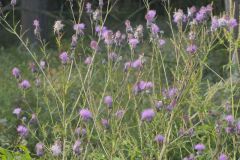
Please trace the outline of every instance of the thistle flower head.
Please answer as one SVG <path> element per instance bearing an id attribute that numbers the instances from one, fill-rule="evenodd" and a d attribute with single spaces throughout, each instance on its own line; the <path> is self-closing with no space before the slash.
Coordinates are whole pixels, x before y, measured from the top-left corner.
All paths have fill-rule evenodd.
<path id="1" fill-rule="evenodd" d="M 227 123 L 232 124 L 234 122 L 234 118 L 233 115 L 226 115 L 225 118 L 224 118 Z"/>
<path id="2" fill-rule="evenodd" d="M 59 34 L 62 29 L 63 29 L 64 25 L 63 25 L 61 20 L 57 20 L 56 22 L 55 20 L 55 23 L 53 27 L 54 29 L 54 33 L 55 33 Z"/>
<path id="3" fill-rule="evenodd" d="M 149 22 L 153 22 L 154 19 L 156 15 L 156 11 L 154 10 L 149 10 L 145 16 L 145 19 Z"/>
<path id="4" fill-rule="evenodd" d="M 158 43 L 159 47 L 161 47 L 165 45 L 166 41 L 163 39 L 159 39 Z"/>
<path id="5" fill-rule="evenodd" d="M 20 88 L 25 90 L 26 89 L 30 88 L 31 86 L 28 80 L 22 80 L 24 81 L 20 82 L 19 86 Z"/>
<path id="6" fill-rule="evenodd" d="M 193 16 L 196 12 L 197 10 L 195 6 L 190 7 L 192 8 L 188 8 L 188 17 L 193 17 Z"/>
<path id="7" fill-rule="evenodd" d="M 141 69 L 143 66 L 143 62 L 141 58 L 139 58 L 137 59 L 131 63 L 131 67 L 135 69 Z"/>
<path id="8" fill-rule="evenodd" d="M 21 74 L 20 70 L 16 67 L 15 66 L 12 70 L 12 75 L 16 78 L 18 79 L 19 78 Z"/>
<path id="9" fill-rule="evenodd" d="M 73 28 L 75 31 L 77 35 L 83 35 L 84 34 L 83 30 L 85 29 L 85 24 L 83 23 L 77 23 L 79 24 L 74 24 Z"/>
<path id="10" fill-rule="evenodd" d="M 125 114 L 125 110 L 117 110 L 115 114 L 115 116 L 119 119 L 123 118 L 124 114 Z"/>
<path id="11" fill-rule="evenodd" d="M 163 143 L 164 139 L 164 136 L 159 134 L 157 135 L 156 135 L 154 140 L 158 143 Z"/>
<path id="12" fill-rule="evenodd" d="M 194 54 L 197 50 L 197 46 L 193 44 L 192 44 L 188 46 L 186 50 L 189 54 Z"/>
<path id="13" fill-rule="evenodd" d="M 184 10 L 178 9 L 178 11 L 176 12 L 174 12 L 173 18 L 175 19 L 173 21 L 176 23 L 186 22 L 187 18 L 183 11 Z"/>
<path id="14" fill-rule="evenodd" d="M 86 11 L 89 15 L 90 14 L 93 12 L 92 9 L 92 4 L 88 2 L 86 5 Z"/>
<path id="15" fill-rule="evenodd" d="M 35 151 L 37 156 L 39 156 L 39 157 L 44 155 L 44 144 L 40 142 L 36 144 L 35 147 Z"/>
<path id="16" fill-rule="evenodd" d="M 18 119 L 19 117 L 20 119 L 20 117 L 22 110 L 22 109 L 18 107 L 14 109 L 12 113 L 16 115 Z"/>
<path id="17" fill-rule="evenodd" d="M 205 145 L 200 143 L 198 145 L 197 143 L 194 147 L 194 149 L 198 151 L 199 152 L 203 152 L 201 151 L 205 150 Z"/>
<path id="18" fill-rule="evenodd" d="M 116 61 L 118 59 L 118 55 L 114 52 L 112 52 L 108 54 L 108 59 L 112 61 Z"/>
<path id="19" fill-rule="evenodd" d="M 156 24 L 152 23 L 151 26 L 151 31 L 153 35 L 157 34 L 159 31 L 160 33 L 160 29 Z"/>
<path id="20" fill-rule="evenodd" d="M 103 126 L 103 127 L 107 129 L 108 127 L 109 129 L 110 124 L 109 126 L 109 121 L 107 119 L 103 119 L 102 118 L 101 123 Z"/>
<path id="21" fill-rule="evenodd" d="M 98 51 L 99 49 L 98 42 L 94 40 L 93 39 L 90 43 L 91 50 L 92 48 L 94 51 Z"/>
<path id="22" fill-rule="evenodd" d="M 81 141 L 80 140 L 76 140 L 76 141 L 73 146 L 72 149 L 73 149 L 73 153 L 77 155 L 79 155 L 81 152 L 81 147 L 80 149 L 81 145 Z"/>
<path id="23" fill-rule="evenodd" d="M 17 131 L 19 135 L 23 138 L 26 138 L 27 137 L 29 132 L 28 128 L 23 125 L 19 125 L 17 128 Z"/>
<path id="24" fill-rule="evenodd" d="M 33 26 L 36 28 L 40 27 L 40 25 L 39 20 L 35 19 L 33 22 Z"/>
<path id="25" fill-rule="evenodd" d="M 152 121 L 153 117 L 154 119 L 155 114 L 154 110 L 150 108 L 146 109 L 141 113 L 141 120 L 143 121 L 147 121 L 148 122 Z"/>
<path id="26" fill-rule="evenodd" d="M 86 65 L 90 65 L 92 62 L 92 56 L 91 58 L 90 56 L 86 58 L 84 62 Z"/>
<path id="27" fill-rule="evenodd" d="M 11 0 L 11 5 L 14 6 L 16 5 L 17 1 L 18 0 Z"/>
<path id="28" fill-rule="evenodd" d="M 82 109 L 79 111 L 80 117 L 83 119 L 81 120 L 87 121 L 92 119 L 92 112 L 91 114 L 90 110 L 86 109 Z"/>
<path id="29" fill-rule="evenodd" d="M 161 101 L 155 101 L 155 106 L 157 110 L 160 110 L 163 106 L 163 102 Z"/>
<path id="30" fill-rule="evenodd" d="M 63 52 L 59 55 L 60 61 L 61 59 L 62 64 L 66 64 L 69 60 L 69 57 L 67 52 Z"/>
<path id="31" fill-rule="evenodd" d="M 111 96 L 105 96 L 104 98 L 104 102 L 108 107 L 112 107 L 113 100 Z"/>
<path id="32" fill-rule="evenodd" d="M 54 145 L 52 145 L 50 149 L 51 149 L 53 157 L 54 156 L 59 156 L 62 152 L 62 145 L 60 141 L 58 140 L 56 141 L 55 141 Z"/>
<path id="33" fill-rule="evenodd" d="M 222 153 L 219 157 L 218 160 L 228 160 L 228 156 Z"/>
<path id="34" fill-rule="evenodd" d="M 136 47 L 139 42 L 139 40 L 135 38 L 131 38 L 130 40 L 129 38 L 129 44 L 132 49 L 136 48 Z"/>

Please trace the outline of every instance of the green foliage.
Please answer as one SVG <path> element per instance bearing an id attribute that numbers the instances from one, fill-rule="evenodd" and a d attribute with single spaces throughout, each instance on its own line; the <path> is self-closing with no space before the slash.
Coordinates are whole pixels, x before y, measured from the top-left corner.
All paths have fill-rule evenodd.
<path id="1" fill-rule="evenodd" d="M 16 159 L 23 160 L 29 160 L 33 159 L 31 158 L 29 150 L 24 146 L 19 146 L 15 149 L 19 151 L 11 151 L 0 147 L 0 156 L 1 160 L 11 160 L 15 159 L 18 160 Z"/>

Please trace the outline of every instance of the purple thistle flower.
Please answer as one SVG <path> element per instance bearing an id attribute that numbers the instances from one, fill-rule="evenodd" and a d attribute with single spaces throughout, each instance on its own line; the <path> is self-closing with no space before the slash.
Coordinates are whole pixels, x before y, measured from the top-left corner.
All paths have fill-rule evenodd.
<path id="1" fill-rule="evenodd" d="M 20 70 L 16 67 L 15 66 L 12 70 L 12 74 L 15 78 L 19 79 L 17 78 L 20 78 L 21 74 Z"/>
<path id="2" fill-rule="evenodd" d="M 19 135 L 23 138 L 26 138 L 27 137 L 29 132 L 28 130 L 29 129 L 24 126 L 25 125 L 20 125 L 17 127 L 17 131 Z"/>
<path id="3" fill-rule="evenodd" d="M 89 15 L 90 14 L 93 12 L 92 9 L 92 4 L 88 2 L 86 5 L 86 11 Z"/>
<path id="4" fill-rule="evenodd" d="M 209 15 L 211 14 L 212 10 L 213 9 L 211 4 L 207 5 L 205 8 L 205 6 L 201 7 L 199 11 L 196 15 L 196 18 L 195 18 L 199 23 L 200 21 L 200 23 L 204 21 L 208 16 Z"/>
<path id="5" fill-rule="evenodd" d="M 77 35 L 83 35 L 84 34 L 83 30 L 85 29 L 85 24 L 83 23 L 78 23 L 80 24 L 75 24 L 73 27 L 74 31 L 75 30 Z"/>
<path id="6" fill-rule="evenodd" d="M 228 23 L 227 17 L 221 17 L 223 18 L 219 18 L 218 21 L 219 27 L 227 27 Z"/>
<path id="7" fill-rule="evenodd" d="M 239 25 L 238 24 L 238 23 L 236 19 L 230 19 L 228 23 L 229 28 L 234 28 Z"/>
<path id="8" fill-rule="evenodd" d="M 17 1 L 15 0 L 11 0 L 11 5 L 14 6 L 16 5 Z"/>
<path id="9" fill-rule="evenodd" d="M 159 110 L 163 107 L 163 102 L 161 101 L 156 101 L 155 104 L 156 109 Z"/>
<path id="10" fill-rule="evenodd" d="M 118 110 L 115 114 L 115 115 L 118 119 L 122 119 L 125 113 L 125 110 Z"/>
<path id="11" fill-rule="evenodd" d="M 59 56 L 60 59 L 62 64 L 66 64 L 69 60 L 69 56 L 68 56 L 67 52 L 62 52 Z"/>
<path id="12" fill-rule="evenodd" d="M 92 56 L 91 58 L 90 56 L 86 58 L 84 62 L 86 65 L 90 65 L 92 62 Z"/>
<path id="13" fill-rule="evenodd" d="M 158 43 L 160 48 L 161 47 L 164 45 L 166 44 L 164 43 L 166 43 L 164 39 L 159 39 Z"/>
<path id="14" fill-rule="evenodd" d="M 196 36 L 196 33 L 192 31 L 189 33 L 189 40 L 195 40 Z"/>
<path id="15" fill-rule="evenodd" d="M 111 96 L 105 96 L 104 98 L 104 102 L 108 107 L 112 107 L 113 100 Z"/>
<path id="16" fill-rule="evenodd" d="M 39 156 L 39 157 L 44 155 L 44 144 L 40 142 L 36 144 L 35 147 L 35 151 L 37 156 Z"/>
<path id="17" fill-rule="evenodd" d="M 188 46 L 186 50 L 188 53 L 193 54 L 197 51 L 197 46 L 193 44 L 192 44 Z"/>
<path id="18" fill-rule="evenodd" d="M 234 128 L 231 126 L 229 126 L 225 128 L 225 132 L 228 134 L 230 134 L 234 132 Z"/>
<path id="19" fill-rule="evenodd" d="M 102 119 L 101 121 L 101 125 L 102 124 L 105 129 L 106 127 L 106 129 L 110 127 L 109 122 L 107 119 Z"/>
<path id="20" fill-rule="evenodd" d="M 116 61 L 118 57 L 118 55 L 114 52 L 112 52 L 108 54 L 108 59 L 112 61 Z"/>
<path id="21" fill-rule="evenodd" d="M 99 7 L 102 8 L 104 4 L 103 1 L 104 0 L 99 0 Z"/>
<path id="22" fill-rule="evenodd" d="M 141 113 L 141 120 L 143 121 L 147 121 L 148 122 L 152 121 L 153 117 L 154 119 L 155 114 L 154 110 L 150 108 L 146 109 Z"/>
<path id="23" fill-rule="evenodd" d="M 41 59 L 40 64 L 41 69 L 43 69 L 43 71 L 46 67 L 46 61 L 42 60 Z"/>
<path id="24" fill-rule="evenodd" d="M 149 10 L 145 16 L 145 19 L 148 20 L 146 21 L 150 23 L 153 22 L 154 19 L 156 15 L 156 11 L 154 10 Z"/>
<path id="25" fill-rule="evenodd" d="M 238 121 L 236 125 L 236 128 L 235 129 L 238 135 L 240 135 L 240 121 Z"/>
<path id="26" fill-rule="evenodd" d="M 61 20 L 57 20 L 56 22 L 55 20 L 55 23 L 53 27 L 54 29 L 54 33 L 60 34 L 60 31 L 63 29 L 64 25 L 63 25 Z"/>
<path id="27" fill-rule="evenodd" d="M 39 20 L 35 19 L 34 21 L 33 19 L 33 26 L 37 28 L 40 26 Z"/>
<path id="28" fill-rule="evenodd" d="M 193 17 L 193 16 L 196 12 L 197 10 L 195 6 L 190 7 L 192 8 L 188 8 L 188 17 Z"/>
<path id="29" fill-rule="evenodd" d="M 195 151 L 196 149 L 200 154 L 204 149 L 205 151 L 205 145 L 200 143 L 194 146 Z"/>
<path id="30" fill-rule="evenodd" d="M 80 149 L 81 143 L 81 141 L 80 140 L 76 140 L 76 142 L 74 144 L 72 148 L 73 148 L 73 150 L 74 154 L 79 155 L 81 152 L 81 147 Z"/>
<path id="31" fill-rule="evenodd" d="M 91 50 L 92 49 L 96 51 L 100 50 L 99 49 L 98 42 L 94 40 L 93 39 L 90 43 Z"/>
<path id="32" fill-rule="evenodd" d="M 219 157 L 218 160 L 228 160 L 228 159 L 227 155 L 226 155 L 222 153 Z"/>
<path id="33" fill-rule="evenodd" d="M 176 105 L 177 103 L 176 99 L 172 99 L 171 103 L 168 105 L 166 109 L 169 111 L 172 111 Z"/>
<path id="34" fill-rule="evenodd" d="M 40 25 L 39 20 L 35 19 L 33 22 L 33 26 L 36 28 L 40 27 Z"/>
<path id="35" fill-rule="evenodd" d="M 231 115 L 226 115 L 224 119 L 225 119 L 225 121 L 229 124 L 233 124 L 234 120 L 234 117 Z"/>
<path id="36" fill-rule="evenodd" d="M 85 121 L 91 120 L 92 118 L 92 113 L 87 109 L 81 109 L 79 112 L 81 118 Z"/>
<path id="37" fill-rule="evenodd" d="M 170 98 L 171 99 L 175 98 L 176 94 L 177 96 L 178 90 L 176 87 L 172 87 L 170 88 L 167 90 L 168 89 L 164 89 L 162 93 L 165 98 Z"/>
<path id="38" fill-rule="evenodd" d="M 152 82 L 146 82 L 145 87 L 146 90 L 148 90 L 152 89 L 154 85 L 153 84 Z"/>
<path id="39" fill-rule="evenodd" d="M 34 62 L 30 62 L 29 65 L 29 67 L 32 73 L 36 73 L 37 72 L 37 68 L 35 63 Z"/>
<path id="40" fill-rule="evenodd" d="M 122 42 L 121 35 L 122 35 L 120 31 L 119 30 L 115 33 L 114 40 L 115 44 L 119 46 L 120 46 L 121 42 Z"/>
<path id="41" fill-rule="evenodd" d="M 125 23 L 126 29 L 126 33 L 132 33 L 133 31 L 133 27 L 132 29 L 131 22 L 128 20 L 126 20 Z"/>
<path id="42" fill-rule="evenodd" d="M 113 43 L 113 32 L 111 30 L 107 30 L 103 32 L 103 36 L 105 44 L 110 45 Z"/>
<path id="43" fill-rule="evenodd" d="M 160 135 L 156 135 L 154 140 L 158 143 L 163 143 L 164 139 L 164 136 L 163 136 L 159 134 Z"/>
<path id="44" fill-rule="evenodd" d="M 183 158 L 183 160 L 195 160 L 195 158 L 194 154 L 191 154 L 187 157 Z"/>
<path id="45" fill-rule="evenodd" d="M 168 97 L 171 98 L 175 97 L 178 91 L 178 89 L 174 87 L 172 89 L 171 87 L 168 91 Z"/>
<path id="46" fill-rule="evenodd" d="M 175 19 L 173 21 L 176 23 L 186 22 L 186 16 L 183 11 L 184 10 L 178 9 L 178 11 L 176 12 L 174 12 L 173 18 Z"/>
<path id="47" fill-rule="evenodd" d="M 54 145 L 51 146 L 51 149 L 53 156 L 59 156 L 62 152 L 62 146 L 60 141 L 58 140 L 56 141 L 55 141 Z"/>
<path id="48" fill-rule="evenodd" d="M 217 17 L 213 17 L 212 19 L 211 26 L 211 31 L 216 31 L 219 27 L 219 23 Z"/>
<path id="49" fill-rule="evenodd" d="M 34 33 L 35 35 L 39 35 L 40 33 L 40 24 L 38 20 L 36 18 L 33 22 L 33 26 L 36 27 L 34 29 Z"/>
<path id="50" fill-rule="evenodd" d="M 87 132 L 88 131 L 84 128 L 80 129 L 82 128 L 79 127 L 75 129 L 75 134 L 78 136 L 82 135 L 80 136 L 85 136 Z"/>
<path id="51" fill-rule="evenodd" d="M 151 90 L 153 87 L 153 83 L 151 82 L 139 81 L 141 82 L 137 82 L 133 87 L 133 92 L 136 94 L 139 92 L 146 90 L 147 91 Z"/>
<path id="52" fill-rule="evenodd" d="M 130 40 L 129 38 L 129 44 L 132 49 L 136 48 L 136 47 L 139 42 L 139 40 L 135 38 L 131 38 Z"/>
<path id="53" fill-rule="evenodd" d="M 206 15 L 200 12 L 199 11 L 196 15 L 196 19 L 198 22 L 202 22 L 206 17 Z"/>
<path id="54" fill-rule="evenodd" d="M 25 90 L 26 89 L 30 88 L 31 86 L 28 80 L 23 80 L 19 85 L 19 87 Z"/>
<path id="55" fill-rule="evenodd" d="M 151 31 L 153 35 L 157 34 L 160 30 L 159 28 L 156 24 L 152 23 L 151 26 Z"/>
<path id="56" fill-rule="evenodd" d="M 19 117 L 20 119 L 20 117 L 22 110 L 22 109 L 18 107 L 19 108 L 15 108 L 12 113 L 16 115 L 18 119 Z"/>
<path id="57" fill-rule="evenodd" d="M 98 36 L 101 38 L 105 38 L 103 37 L 102 37 L 104 32 L 108 31 L 107 30 L 107 27 L 103 26 L 96 26 L 95 29 L 96 33 L 98 33 Z"/>
<path id="58" fill-rule="evenodd" d="M 141 58 L 139 58 L 131 63 L 131 67 L 135 69 L 141 69 L 143 67 L 143 63 Z"/>
<path id="59" fill-rule="evenodd" d="M 75 33 L 74 35 L 72 35 L 71 47 L 74 48 L 76 48 L 78 39 L 78 37 Z"/>

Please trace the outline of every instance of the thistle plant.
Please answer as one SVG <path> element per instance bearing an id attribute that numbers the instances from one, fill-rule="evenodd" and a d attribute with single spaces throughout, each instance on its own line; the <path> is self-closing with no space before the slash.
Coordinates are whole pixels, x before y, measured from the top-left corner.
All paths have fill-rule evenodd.
<path id="1" fill-rule="evenodd" d="M 186 160 L 195 159 L 236 159 L 239 155 L 239 135 L 240 127 L 238 119 L 239 95 L 239 86 L 233 78 L 233 67 L 239 70 L 239 66 L 233 66 L 232 60 L 233 51 L 238 49 L 239 45 L 238 41 L 234 40 L 233 29 L 238 26 L 237 21 L 229 15 L 217 16 L 213 15 L 214 5 L 210 4 L 199 8 L 195 7 L 173 10 L 169 1 L 163 1 L 162 3 L 167 15 L 171 36 L 167 37 L 161 27 L 162 20 L 158 16 L 157 11 L 152 9 L 148 1 L 143 1 L 146 7 L 145 22 L 136 26 L 132 25 L 130 20 L 125 20 L 124 31 L 112 30 L 109 26 L 105 26 L 109 15 L 118 1 L 99 1 L 98 6 L 81 0 L 74 2 L 70 0 L 68 2 L 72 17 L 71 24 L 72 39 L 66 42 L 65 29 L 68 24 L 58 18 L 52 26 L 52 31 L 55 37 L 54 41 L 46 42 L 41 36 L 41 21 L 35 19 L 33 23 L 34 32 L 40 48 L 32 49 L 30 44 L 24 39 L 24 33 L 19 32 L 20 22 L 8 22 L 8 14 L 1 14 L 0 23 L 4 28 L 17 37 L 32 60 L 29 66 L 29 73 L 23 73 L 17 63 L 12 70 L 12 80 L 16 82 L 16 89 L 20 90 L 18 106 L 12 112 L 17 120 L 16 129 L 17 139 L 17 146 L 9 146 L 9 149 L 17 150 L 18 146 L 24 145 L 28 147 L 32 157 L 42 159 L 182 159 Z M 209 64 L 209 57 L 220 47 L 224 48 L 224 54 L 228 54 L 228 63 L 223 68 L 225 76 L 216 72 Z M 203 73 L 208 72 L 216 78 L 216 82 L 212 83 Z M 82 14 L 88 15 L 88 22 L 83 22 Z M 50 44 L 55 44 L 56 48 L 50 52 Z M 16 2 L 12 1 L 13 10 Z M 77 8 L 77 15 L 73 8 Z M 187 14 L 183 11 L 187 9 Z"/>

